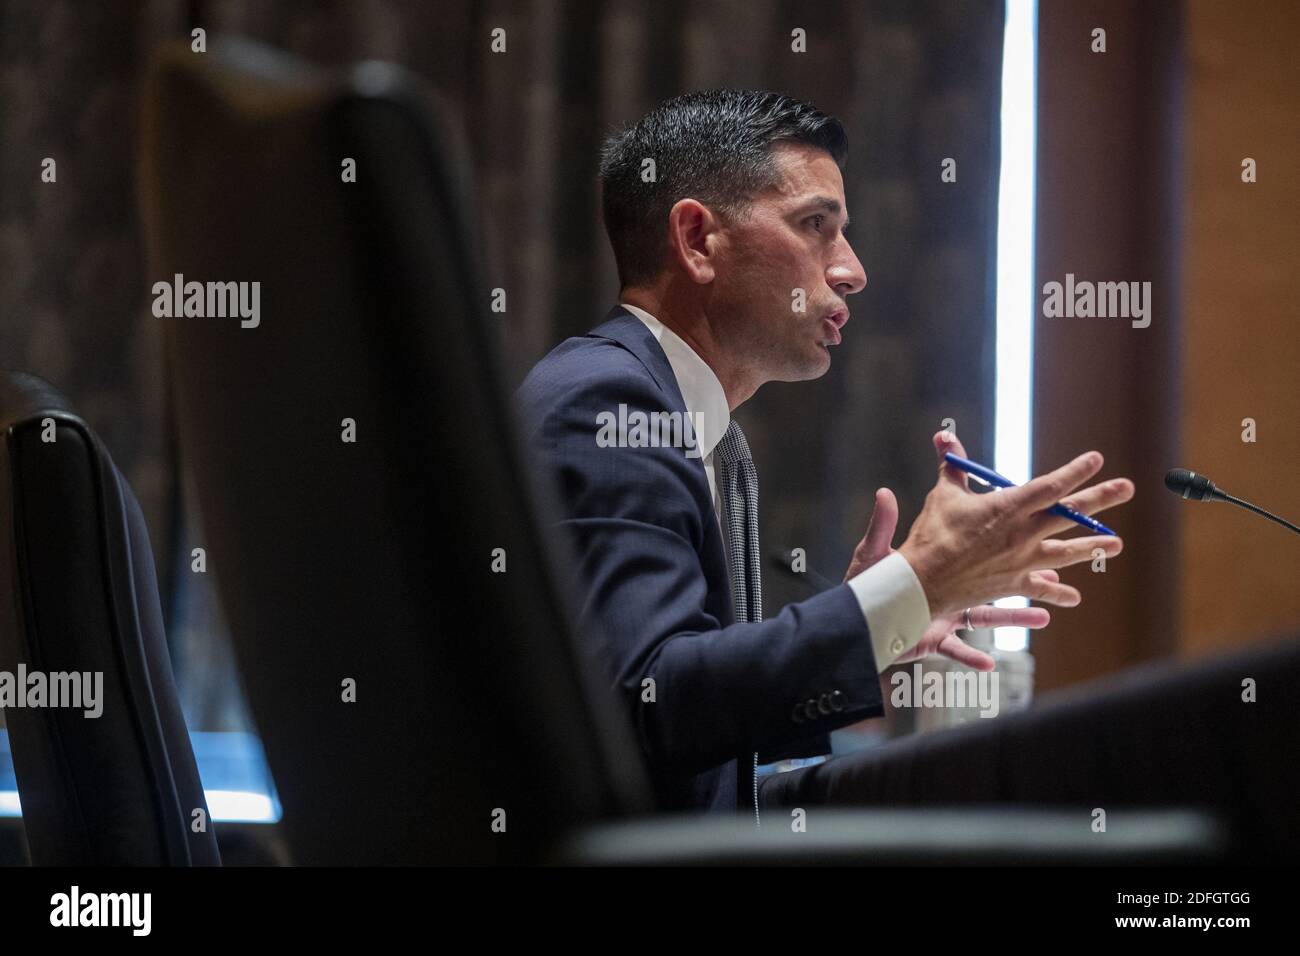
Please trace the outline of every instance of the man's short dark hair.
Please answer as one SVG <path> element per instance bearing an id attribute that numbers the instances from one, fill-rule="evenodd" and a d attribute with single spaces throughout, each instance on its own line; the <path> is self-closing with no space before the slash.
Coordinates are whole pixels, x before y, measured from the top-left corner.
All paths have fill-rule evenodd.
<path id="1" fill-rule="evenodd" d="M 719 89 L 688 93 L 663 102 L 638 122 L 611 135 L 603 145 L 600 170 L 603 218 L 616 261 L 622 287 L 649 283 L 662 269 L 668 214 L 675 203 L 685 198 L 694 198 L 725 219 L 743 217 L 757 194 L 778 184 L 778 172 L 771 147 L 778 142 L 804 143 L 828 152 L 841 168 L 847 155 L 847 137 L 840 121 L 801 101 L 770 91 Z M 647 182 L 643 176 L 646 159 L 654 160 L 654 180 Z"/>

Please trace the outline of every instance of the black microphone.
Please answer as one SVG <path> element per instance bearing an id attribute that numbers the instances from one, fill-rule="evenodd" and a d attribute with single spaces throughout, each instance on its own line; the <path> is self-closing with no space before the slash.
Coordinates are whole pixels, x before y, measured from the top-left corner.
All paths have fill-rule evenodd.
<path id="1" fill-rule="evenodd" d="M 802 572 L 795 571 L 793 567 L 794 559 L 794 553 L 792 549 L 783 549 L 779 548 L 769 552 L 768 557 L 771 566 L 782 571 L 787 576 L 799 580 L 811 589 L 817 591 L 829 590 L 839 585 L 810 568 Z"/>
<path id="2" fill-rule="evenodd" d="M 1209 478 L 1183 468 L 1176 468 L 1167 472 L 1164 481 L 1167 488 L 1187 500 L 1227 500 Z"/>
<path id="3" fill-rule="evenodd" d="M 1176 468 L 1167 472 L 1164 481 L 1166 488 L 1187 500 L 1210 501 L 1226 501 L 1267 518 L 1299 534 L 1300 527 L 1250 503 L 1219 490 L 1211 480 L 1204 476 L 1183 468 Z"/>

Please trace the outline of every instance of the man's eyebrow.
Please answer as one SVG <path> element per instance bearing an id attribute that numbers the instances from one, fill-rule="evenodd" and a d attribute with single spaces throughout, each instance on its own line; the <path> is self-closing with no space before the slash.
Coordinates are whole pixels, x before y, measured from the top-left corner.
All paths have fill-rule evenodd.
<path id="1" fill-rule="evenodd" d="M 842 210 L 840 203 L 834 197 L 816 196 L 806 202 L 800 207 L 801 211 L 816 209 L 822 209 L 833 214 L 839 214 Z M 848 226 L 851 220 L 849 215 L 845 212 L 842 228 Z"/>

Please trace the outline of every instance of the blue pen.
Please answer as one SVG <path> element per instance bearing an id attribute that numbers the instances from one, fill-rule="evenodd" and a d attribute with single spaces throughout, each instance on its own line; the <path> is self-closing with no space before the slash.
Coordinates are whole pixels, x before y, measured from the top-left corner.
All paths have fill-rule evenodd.
<path id="1" fill-rule="evenodd" d="M 949 452 L 945 456 L 946 461 L 961 470 L 977 477 L 992 485 L 1003 488 L 1015 487 L 1014 483 L 991 469 Z M 1116 536 L 1116 532 L 1092 518 L 1058 503 L 1046 510 L 1075 522 L 1097 533 Z"/>

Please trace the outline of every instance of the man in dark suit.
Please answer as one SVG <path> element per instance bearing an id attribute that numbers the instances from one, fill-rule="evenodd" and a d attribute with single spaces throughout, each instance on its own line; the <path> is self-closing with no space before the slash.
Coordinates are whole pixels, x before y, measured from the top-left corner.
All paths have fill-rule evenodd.
<path id="1" fill-rule="evenodd" d="M 943 464 L 943 452 L 965 453 L 953 435 L 938 433 L 939 479 L 901 548 L 891 549 L 899 508 L 889 489 L 878 490 L 872 519 L 841 585 L 763 619 L 757 531 L 757 477 L 743 434 L 729 414 L 767 381 L 804 381 L 824 374 L 849 314 L 845 298 L 865 287 L 866 277 L 843 232 L 848 222 L 841 169 L 848 148 L 841 123 L 808 105 L 774 93 L 722 90 L 689 94 L 669 101 L 606 142 L 601 167 L 603 213 L 620 274 L 620 303 L 592 333 L 560 344 L 533 369 L 519 391 L 529 445 L 557 480 L 581 585 L 580 625 L 629 710 L 662 807 L 759 811 L 759 782 L 776 761 L 827 754 L 831 730 L 884 712 L 878 673 L 892 663 L 938 653 L 987 671 L 994 661 L 958 639 L 957 627 L 1045 626 L 1046 609 L 997 609 L 984 602 L 1015 594 L 1058 605 L 1073 606 L 1082 598 L 1053 569 L 1090 559 L 1096 547 L 1112 558 L 1123 546 L 1117 537 L 1050 538 L 1073 525 L 1042 510 L 1062 498 L 1089 515 L 1131 498 L 1133 485 L 1122 478 L 1070 494 L 1101 468 L 1101 455 L 1092 451 L 1048 475 L 995 495 L 974 495 L 960 472 Z"/>

